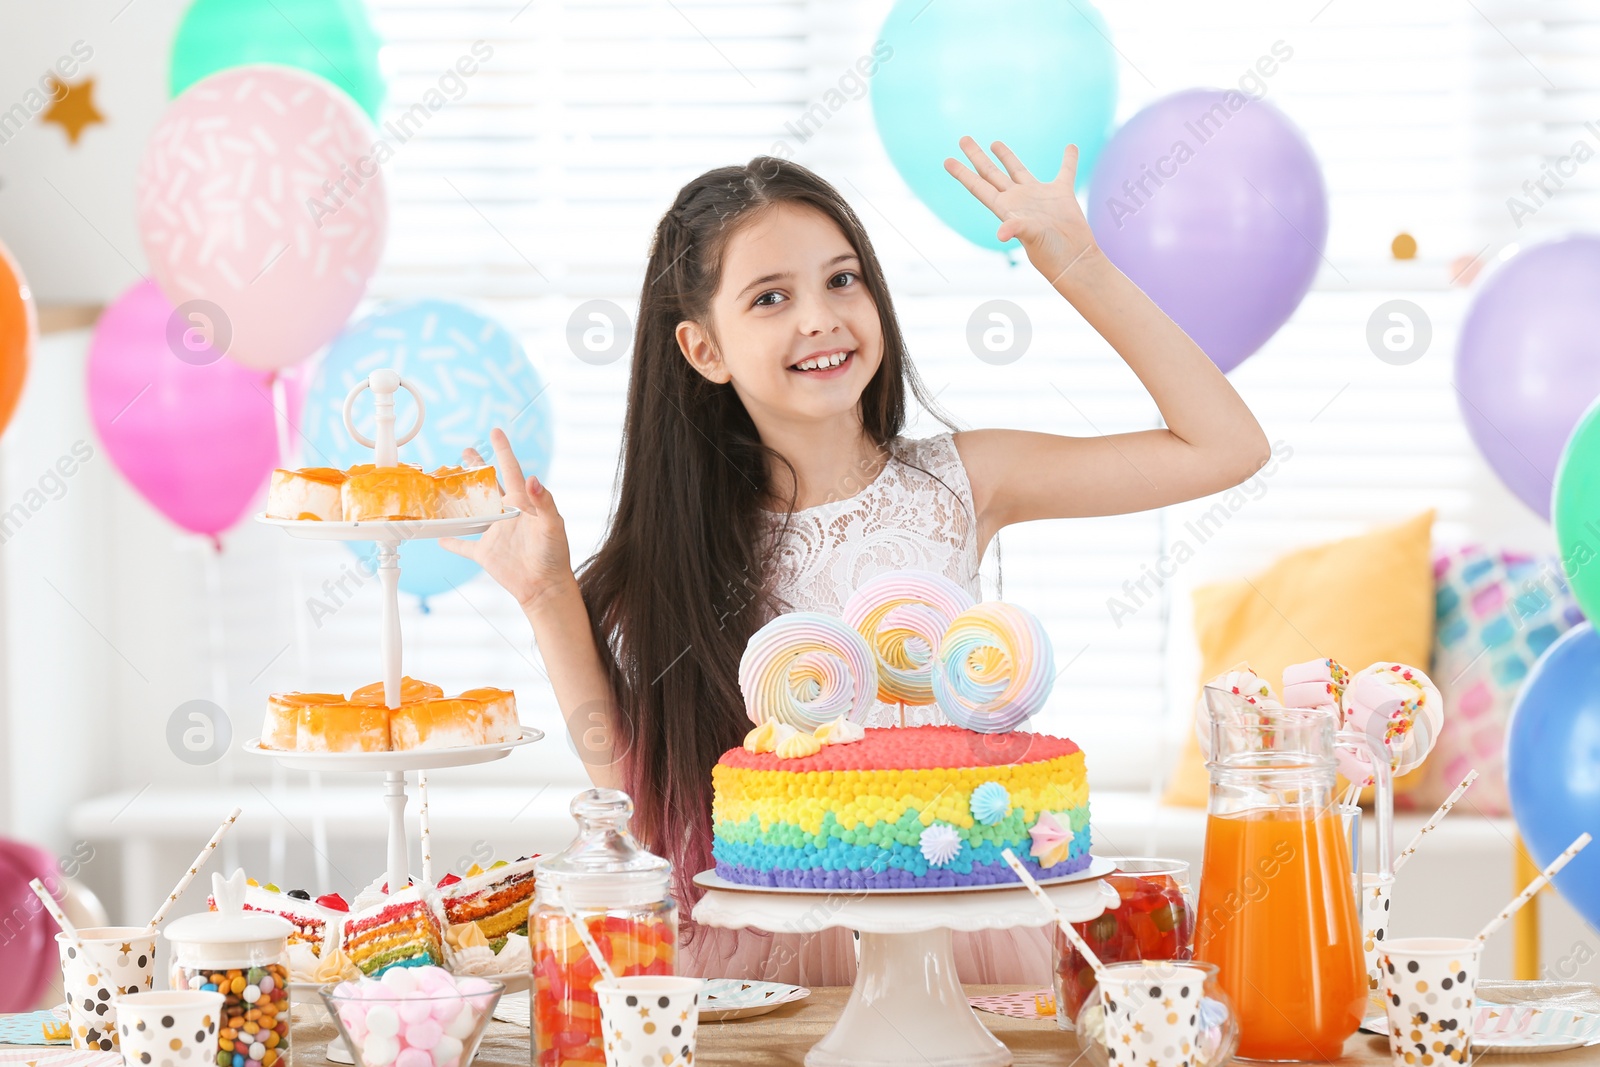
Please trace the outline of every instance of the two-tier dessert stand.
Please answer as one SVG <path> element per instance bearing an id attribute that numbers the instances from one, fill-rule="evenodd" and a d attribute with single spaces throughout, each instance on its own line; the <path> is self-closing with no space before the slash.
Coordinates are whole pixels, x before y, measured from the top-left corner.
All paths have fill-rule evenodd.
<path id="1" fill-rule="evenodd" d="M 315 540 L 376 541 L 383 608 L 382 650 L 385 703 L 392 709 L 401 706 L 402 642 L 398 600 L 401 541 L 481 534 L 493 524 L 517 517 L 519 510 L 506 505 L 500 514 L 489 517 L 331 522 L 281 519 L 260 515 L 258 521 L 280 527 L 293 536 Z M 406 772 L 481 764 L 502 759 L 513 749 L 540 740 L 544 732 L 522 724 L 520 737 L 512 741 L 460 748 L 358 753 L 314 753 L 277 750 L 264 747 L 258 737 L 245 743 L 245 751 L 274 758 L 286 767 L 317 771 L 382 771 L 385 778 L 384 799 L 388 808 L 387 877 L 391 892 L 405 887 L 409 874 L 409 850 L 404 818 L 407 801 Z M 426 413 L 422 396 L 393 369 L 376 369 L 347 395 L 343 412 L 345 428 L 359 444 L 374 449 L 376 467 L 398 466 L 398 448 L 417 436 Z M 417 404 L 416 422 L 401 439 L 395 436 L 395 395 L 402 388 L 411 394 Z M 374 439 L 357 430 L 353 414 L 358 397 L 370 388 L 377 414 Z"/>
<path id="2" fill-rule="evenodd" d="M 805 1067 L 1008 1067 L 1013 1061 L 1010 1051 L 983 1026 L 969 1004 L 954 965 L 953 932 L 1044 926 L 1052 921 L 1026 887 L 1015 884 L 965 888 L 875 891 L 773 889 L 732 883 L 706 871 L 694 879 L 706 892 L 693 911 L 694 921 L 713 927 L 758 929 L 776 933 L 813 934 L 830 927 L 844 927 L 861 933 L 859 965 L 849 1000 L 834 1028 L 806 1054 Z M 1112 860 L 1095 858 L 1082 873 L 1044 883 L 1044 890 L 1069 922 L 1089 921 L 1120 902 L 1115 890 L 1101 879 L 1115 868 Z"/>

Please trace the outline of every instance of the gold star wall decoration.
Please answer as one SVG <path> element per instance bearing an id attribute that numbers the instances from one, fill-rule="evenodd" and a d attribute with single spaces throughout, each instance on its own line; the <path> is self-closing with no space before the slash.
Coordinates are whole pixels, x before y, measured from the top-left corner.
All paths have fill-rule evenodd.
<path id="1" fill-rule="evenodd" d="M 43 121 L 60 125 L 72 144 L 76 145 L 84 129 L 91 124 L 105 124 L 105 116 L 96 108 L 93 98 L 95 79 L 90 77 L 74 85 L 66 84 L 55 78 L 51 79 L 53 101 L 41 117 Z"/>

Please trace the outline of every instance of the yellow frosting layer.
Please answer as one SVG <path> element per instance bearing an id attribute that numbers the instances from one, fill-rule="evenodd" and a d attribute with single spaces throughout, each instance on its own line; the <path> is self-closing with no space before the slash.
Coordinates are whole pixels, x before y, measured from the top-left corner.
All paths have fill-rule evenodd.
<path id="1" fill-rule="evenodd" d="M 831 814 L 845 831 L 898 821 L 909 809 L 917 813 L 924 827 L 937 820 L 965 829 L 975 825 L 970 808 L 972 791 L 985 782 L 997 782 L 1008 790 L 1013 810 L 1021 810 L 1026 825 L 1031 825 L 1041 811 L 1067 811 L 1087 803 L 1089 794 L 1082 751 L 1047 760 L 1013 765 L 935 769 L 832 770 L 799 772 L 742 769 L 718 763 L 714 770 L 714 820 L 743 823 L 756 816 L 764 833 L 777 823 L 794 824 L 809 834 L 821 833 L 825 816 Z"/>

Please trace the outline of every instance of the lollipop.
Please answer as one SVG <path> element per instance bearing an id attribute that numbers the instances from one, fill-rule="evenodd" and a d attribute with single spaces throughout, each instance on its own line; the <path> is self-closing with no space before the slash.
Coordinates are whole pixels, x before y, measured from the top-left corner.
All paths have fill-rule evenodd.
<path id="1" fill-rule="evenodd" d="M 739 681 L 750 720 L 758 724 L 775 719 L 808 733 L 840 716 L 859 723 L 872 705 L 875 673 L 872 653 L 860 633 L 836 617 L 814 612 L 792 612 L 775 617 L 751 636 L 740 662 Z"/>
<path id="2" fill-rule="evenodd" d="M 1307 709 L 1330 708 L 1339 713 L 1342 719 L 1345 692 L 1350 680 L 1349 671 L 1337 661 L 1330 659 L 1320 659 L 1285 667 L 1283 674 L 1283 703 L 1285 707 Z"/>
<path id="3" fill-rule="evenodd" d="M 877 669 L 877 699 L 886 703 L 924 705 L 934 702 L 933 669 L 934 653 L 954 618 L 975 605 L 974 597 L 944 575 L 917 569 L 883 573 L 858 588 L 843 607 L 843 619 L 862 634 L 875 654 Z"/>
<path id="4" fill-rule="evenodd" d="M 1269 683 L 1261 677 L 1245 662 L 1239 662 L 1230 670 L 1217 676 L 1205 684 L 1196 706 L 1195 730 L 1200 749 L 1205 759 L 1209 760 L 1211 756 L 1210 725 L 1212 714 L 1207 702 L 1204 690 L 1210 687 L 1240 697 L 1245 703 L 1258 705 L 1266 710 L 1283 707 L 1278 702 Z"/>
<path id="5" fill-rule="evenodd" d="M 1055 675 L 1052 646 L 1039 620 L 1029 612 L 1005 601 L 982 602 L 955 617 L 938 646 L 932 688 L 938 705 L 953 722 L 964 728 L 984 733 L 1011 731 L 1041 708 L 1052 687 Z"/>
<path id="6" fill-rule="evenodd" d="M 1443 702 L 1440 693 L 1423 671 L 1401 663 L 1377 662 L 1354 675 L 1345 693 L 1345 727 L 1364 732 L 1368 737 L 1389 747 L 1391 767 L 1396 777 L 1420 767 L 1431 752 L 1443 726 Z M 1373 785 L 1370 756 L 1341 750 L 1337 753 L 1341 773 L 1350 781 L 1363 787 Z"/>

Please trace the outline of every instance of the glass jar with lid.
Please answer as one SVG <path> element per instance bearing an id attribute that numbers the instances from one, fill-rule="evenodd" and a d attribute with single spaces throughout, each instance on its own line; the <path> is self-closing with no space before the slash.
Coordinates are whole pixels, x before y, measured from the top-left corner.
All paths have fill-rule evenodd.
<path id="1" fill-rule="evenodd" d="M 592 986 L 602 976 L 572 921 L 581 920 L 615 975 L 673 975 L 677 944 L 677 909 L 669 891 L 671 864 L 645 850 L 627 830 L 634 806 L 625 792 L 593 788 L 577 795 L 569 808 L 578 825 L 578 837 L 563 852 L 541 859 L 536 868 L 535 902 L 530 917 L 533 954 L 535 1063 L 540 1067 L 605 1062 L 598 997 Z"/>
<path id="2" fill-rule="evenodd" d="M 169 981 L 171 989 L 217 991 L 224 996 L 222 1015 L 218 1020 L 218 1067 L 271 1067 L 288 1062 L 290 1011 L 288 940 L 293 927 L 286 919 L 268 913 L 244 910 L 246 875 L 241 868 L 230 878 L 212 874 L 214 911 L 183 916 L 168 923 L 162 933 L 173 945 Z"/>

